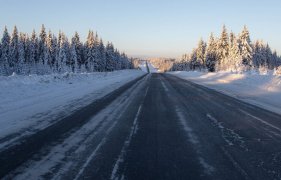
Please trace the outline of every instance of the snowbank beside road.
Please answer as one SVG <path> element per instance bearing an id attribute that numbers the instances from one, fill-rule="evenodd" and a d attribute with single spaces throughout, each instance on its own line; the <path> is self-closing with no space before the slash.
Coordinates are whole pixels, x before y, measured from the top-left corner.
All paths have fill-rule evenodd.
<path id="1" fill-rule="evenodd" d="M 192 72 L 178 71 L 176 72 L 170 72 L 168 73 L 179 77 L 183 79 L 186 79 L 205 86 L 216 90 L 250 103 L 280 114 L 281 114 L 281 76 L 273 75 L 273 72 L 269 72 L 265 74 L 261 74 L 256 72 L 248 72 L 240 74 L 239 73 L 225 72 L 210 73 L 200 72 Z"/>
<path id="2" fill-rule="evenodd" d="M 16 75 L 7 77 L 0 76 L 0 100 L 0 140 L 7 135 L 15 133 L 23 133 L 27 131 L 31 133 L 41 129 L 56 121 L 62 117 L 76 110 L 89 104 L 95 100 L 102 97 L 120 87 L 130 81 L 145 74 L 145 73 L 139 70 L 124 70 L 120 71 L 99 73 L 66 74 L 37 76 L 39 75 L 23 76 Z"/>

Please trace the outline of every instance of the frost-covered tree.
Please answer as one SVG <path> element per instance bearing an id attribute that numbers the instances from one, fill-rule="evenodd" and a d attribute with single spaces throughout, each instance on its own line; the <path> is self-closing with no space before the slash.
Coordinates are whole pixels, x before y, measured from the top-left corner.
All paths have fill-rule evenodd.
<path id="1" fill-rule="evenodd" d="M 38 58 L 39 60 L 38 55 L 38 38 L 37 38 L 35 30 L 33 30 L 30 41 L 29 46 L 29 57 L 28 61 L 29 65 L 29 73 L 34 74 L 32 73 L 37 73 L 36 66 L 37 68 Z"/>
<path id="2" fill-rule="evenodd" d="M 72 37 L 72 42 L 75 46 L 77 59 L 77 63 L 78 69 L 75 70 L 78 72 L 84 72 L 86 71 L 85 66 L 84 53 L 84 49 L 83 45 L 80 41 L 80 38 L 78 33 L 76 31 L 75 34 L 73 38 Z"/>
<path id="3" fill-rule="evenodd" d="M 202 38 L 201 38 L 198 44 L 198 46 L 196 50 L 196 60 L 197 58 L 196 64 L 197 68 L 201 69 L 200 70 L 205 68 L 205 58 L 206 44 L 203 40 Z"/>
<path id="4" fill-rule="evenodd" d="M 192 51 L 190 59 L 190 68 L 191 70 L 195 70 L 198 64 L 197 61 L 197 50 L 195 47 Z"/>
<path id="5" fill-rule="evenodd" d="M 71 40 L 70 55 L 70 64 L 72 72 L 77 72 L 78 70 L 78 63 L 77 54 L 76 39 L 74 36 Z"/>
<path id="6" fill-rule="evenodd" d="M 25 52 L 25 35 L 22 33 L 20 33 L 18 44 L 18 62 L 16 72 L 19 74 L 26 74 L 27 72 L 26 62 L 25 57 L 26 57 Z"/>
<path id="7" fill-rule="evenodd" d="M 10 50 L 9 51 L 10 45 L 10 36 L 6 26 L 4 29 L 3 36 L 1 40 L 1 49 L 0 64 L 1 68 L 0 69 L 1 70 L 0 75 L 6 75 L 10 74 L 9 58 L 9 54 Z"/>
<path id="8" fill-rule="evenodd" d="M 100 39 L 99 47 L 99 51 L 100 65 L 100 71 L 106 71 L 106 51 L 105 47 L 103 43 L 103 41 L 104 40 Z M 128 62 L 128 57 L 127 60 Z"/>
<path id="9" fill-rule="evenodd" d="M 61 73 L 67 72 L 68 69 L 67 64 L 67 44 L 65 35 L 62 32 L 61 35 L 59 45 L 60 46 L 58 54 L 58 72 Z"/>
<path id="10" fill-rule="evenodd" d="M 239 67 L 243 66 L 242 65 L 242 58 L 239 46 L 239 42 L 234 34 L 232 32 L 231 37 L 231 43 L 229 53 L 228 60 L 226 66 L 227 64 L 227 69 L 237 71 L 239 71 Z"/>
<path id="11" fill-rule="evenodd" d="M 115 49 L 112 43 L 108 43 L 108 47 L 105 47 L 102 40 L 90 30 L 87 40 L 85 44 L 81 43 L 78 33 L 76 32 L 70 43 L 65 35 L 61 32 L 59 33 L 58 38 L 49 31 L 47 35 L 43 24 L 38 39 L 34 30 L 30 38 L 26 33 L 19 33 L 16 27 L 14 28 L 11 38 L 6 27 L 4 30 L 0 45 L 0 75 L 8 75 L 14 72 L 22 74 L 48 74 L 53 72 L 57 72 L 61 73 L 66 72 L 79 72 L 108 71 L 118 70 L 132 67 L 132 63 L 128 57 L 124 54 Z"/>
<path id="12" fill-rule="evenodd" d="M 206 67 L 210 72 L 214 72 L 215 71 L 215 67 L 217 58 L 217 53 L 216 55 L 217 49 L 216 49 L 217 47 L 216 42 L 214 36 L 212 32 L 211 35 L 210 35 L 206 51 L 205 56 Z"/>
<path id="13" fill-rule="evenodd" d="M 253 56 L 253 52 L 251 44 L 250 35 L 248 30 L 246 26 L 244 26 L 244 28 L 239 37 L 239 46 L 242 58 L 242 64 L 249 68 L 253 66 L 253 61 L 252 63 Z"/>
<path id="14" fill-rule="evenodd" d="M 9 64 L 12 72 L 17 72 L 18 68 L 19 53 L 18 49 L 19 41 L 19 37 L 17 27 L 15 26 L 13 31 L 9 47 Z"/>
<path id="15" fill-rule="evenodd" d="M 108 43 L 106 47 L 106 71 L 113 71 L 114 69 L 114 64 L 115 66 L 114 61 L 114 47 L 112 43 Z"/>
<path id="16" fill-rule="evenodd" d="M 39 59 L 40 63 L 45 64 L 48 62 L 45 59 L 46 49 L 47 51 L 46 45 L 46 41 L 47 37 L 46 30 L 43 24 L 41 27 L 40 35 L 39 33 L 39 38 L 38 51 Z"/>
<path id="17" fill-rule="evenodd" d="M 44 63 L 45 71 L 47 71 L 47 73 L 52 71 L 53 68 L 54 70 L 54 64 L 53 64 L 55 52 L 55 48 L 53 42 L 54 44 L 53 40 L 53 36 L 51 32 L 52 31 L 49 31 L 45 41 L 46 41 L 44 47 L 43 54 L 44 52 Z"/>
<path id="18" fill-rule="evenodd" d="M 93 48 L 93 53 L 92 51 L 94 59 L 93 65 L 94 67 L 94 71 L 101 71 L 100 66 L 101 68 L 101 63 L 99 47 L 99 38 L 97 33 L 95 33 Z"/>
<path id="19" fill-rule="evenodd" d="M 221 35 L 217 43 L 217 63 L 216 67 L 218 71 L 219 70 L 226 68 L 226 62 L 228 57 L 229 51 L 229 39 L 226 27 L 224 24 L 223 29 Z"/>
<path id="20" fill-rule="evenodd" d="M 95 71 L 95 64 L 94 66 L 95 60 L 95 53 L 94 46 L 95 40 L 94 33 L 93 31 L 89 31 L 87 39 L 85 46 L 85 65 L 86 69 L 88 72 L 92 72 Z"/>

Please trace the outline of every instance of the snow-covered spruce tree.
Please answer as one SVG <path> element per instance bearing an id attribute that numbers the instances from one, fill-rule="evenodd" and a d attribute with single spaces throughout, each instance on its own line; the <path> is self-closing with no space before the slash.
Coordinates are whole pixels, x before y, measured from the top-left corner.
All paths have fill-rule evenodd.
<path id="1" fill-rule="evenodd" d="M 253 48 L 253 65 L 256 69 L 260 69 L 258 68 L 268 66 L 267 63 L 266 52 L 266 48 L 263 42 L 263 41 L 258 40 L 254 43 Z"/>
<path id="2" fill-rule="evenodd" d="M 229 53 L 229 39 L 226 27 L 224 24 L 221 35 L 217 43 L 217 58 L 216 71 L 221 70 L 225 70 L 227 67 L 227 60 Z"/>
<path id="3" fill-rule="evenodd" d="M 47 71 L 45 66 L 47 63 L 47 59 L 45 59 L 47 52 L 46 42 L 47 36 L 46 31 L 44 25 L 42 25 L 41 28 L 40 35 L 39 33 L 38 50 L 38 57 L 37 70 L 37 74 L 45 74 L 49 72 Z"/>
<path id="4" fill-rule="evenodd" d="M 190 64 L 189 65 L 191 70 L 196 70 L 197 64 L 198 64 L 197 61 L 197 50 L 195 47 L 192 51 L 191 55 Z"/>
<path id="5" fill-rule="evenodd" d="M 32 74 L 37 73 L 37 68 L 38 58 L 39 60 L 38 55 L 38 38 L 37 38 L 35 30 L 33 30 L 30 41 L 29 46 L 29 57 L 28 61 L 29 67 L 29 74 Z"/>
<path id="6" fill-rule="evenodd" d="M 103 41 L 104 40 L 100 39 L 99 48 L 99 53 L 100 57 L 99 55 L 100 61 L 100 71 L 104 72 L 105 70 L 106 72 L 106 51 L 105 47 L 103 43 Z"/>
<path id="7" fill-rule="evenodd" d="M 53 34 L 52 36 L 51 43 L 52 47 L 51 45 L 52 48 L 50 52 L 51 52 L 51 63 L 52 71 L 53 73 L 57 73 L 57 69 L 58 65 L 57 60 L 58 48 L 59 44 L 58 46 L 58 41 L 57 37 Z"/>
<path id="8" fill-rule="evenodd" d="M 198 46 L 196 50 L 196 54 L 197 60 L 196 65 L 199 70 L 204 69 L 205 67 L 205 58 L 206 44 L 203 40 L 202 37 L 199 41 Z"/>
<path id="9" fill-rule="evenodd" d="M 19 55 L 18 51 L 19 37 L 17 27 L 15 26 L 13 30 L 13 31 L 10 43 L 9 54 L 9 63 L 11 71 L 11 72 L 15 72 L 16 73 L 18 69 L 18 65 Z"/>
<path id="10" fill-rule="evenodd" d="M 61 33 L 59 45 L 60 46 L 58 54 L 58 72 L 61 73 L 67 72 L 68 69 L 66 64 L 67 60 L 67 47 L 66 38 L 64 34 L 62 33 Z"/>
<path id="11" fill-rule="evenodd" d="M 0 70 L 0 75 L 6 75 L 10 74 L 9 57 L 10 40 L 10 36 L 8 32 L 7 27 L 4 28 L 3 36 L 1 40 L 1 48 L 0 65 L 1 69 L 0 67 L 1 72 Z"/>
<path id="12" fill-rule="evenodd" d="M 244 26 L 244 28 L 239 37 L 239 46 L 242 58 L 242 64 L 247 68 L 245 69 L 250 69 L 253 65 L 253 51 L 250 38 L 249 32 L 246 26 Z"/>
<path id="13" fill-rule="evenodd" d="M 72 39 L 72 43 L 76 44 L 75 45 L 77 60 L 78 69 L 76 69 L 76 72 L 85 72 L 86 70 L 85 66 L 84 53 L 84 49 L 83 45 L 80 41 L 79 33 L 75 32 L 74 37 Z"/>
<path id="14" fill-rule="evenodd" d="M 65 72 L 72 72 L 72 64 L 70 56 L 71 56 L 70 51 L 71 45 L 69 41 L 68 40 L 68 39 L 65 34 L 63 34 L 64 38 L 64 47 L 66 55 L 66 63 Z"/>
<path id="15" fill-rule="evenodd" d="M 72 72 L 77 72 L 79 68 L 78 67 L 77 51 L 76 43 L 76 39 L 74 36 L 71 40 L 70 55 L 70 64 Z"/>
<path id="16" fill-rule="evenodd" d="M 273 59 L 273 54 L 271 49 L 268 44 L 266 44 L 265 51 L 266 64 L 267 64 L 269 69 L 272 70 L 274 69 L 274 65 L 275 63 Z"/>
<path id="17" fill-rule="evenodd" d="M 230 44 L 229 54 L 228 59 L 226 64 L 227 66 L 226 70 L 239 71 L 239 67 L 243 66 L 242 65 L 242 58 L 239 46 L 239 42 L 236 37 L 234 33 L 231 33 L 230 40 L 231 43 Z"/>
<path id="18" fill-rule="evenodd" d="M 116 48 L 114 51 L 114 63 L 115 65 L 114 68 L 115 66 L 114 70 L 120 70 L 121 69 L 121 65 L 120 54 L 118 50 Z"/>
<path id="19" fill-rule="evenodd" d="M 99 34 L 95 33 L 94 41 L 93 50 L 93 54 L 94 60 L 93 64 L 94 68 L 93 67 L 94 71 L 96 71 L 100 72 L 101 70 L 101 63 L 99 47 L 100 48 L 99 42 L 100 44 L 98 35 Z"/>
<path id="20" fill-rule="evenodd" d="M 130 68 L 129 65 L 130 67 L 128 59 L 125 54 L 124 52 L 122 53 L 121 53 L 120 57 L 121 65 L 121 69 L 130 69 Z"/>
<path id="21" fill-rule="evenodd" d="M 20 33 L 18 44 L 18 62 L 16 72 L 18 74 L 26 74 L 27 72 L 26 62 L 25 57 L 25 49 L 24 45 L 25 47 L 24 41 L 25 43 L 25 38 L 23 33 Z"/>
<path id="22" fill-rule="evenodd" d="M 94 66 L 95 68 L 94 64 L 95 60 L 94 45 L 94 35 L 93 31 L 89 31 L 87 39 L 85 46 L 85 65 L 87 72 L 91 72 L 95 71 Z"/>
<path id="23" fill-rule="evenodd" d="M 53 71 L 52 69 L 54 69 L 53 59 L 55 52 L 55 48 L 53 42 L 53 36 L 51 32 L 50 30 L 47 35 L 45 44 L 44 49 L 44 65 L 46 73 L 54 72 Z"/>
<path id="24" fill-rule="evenodd" d="M 24 44 L 25 58 L 25 74 L 30 74 L 30 70 L 29 72 L 30 66 L 29 60 L 30 58 L 30 48 L 29 50 L 30 44 L 30 38 L 28 34 L 25 34 Z"/>
<path id="25" fill-rule="evenodd" d="M 114 69 L 114 47 L 112 43 L 107 43 L 106 48 L 106 71 L 113 71 Z"/>
<path id="26" fill-rule="evenodd" d="M 217 59 L 216 55 L 217 49 L 216 49 L 217 47 L 215 39 L 213 33 L 210 34 L 212 35 L 210 35 L 206 51 L 205 55 L 206 69 L 207 67 L 208 71 L 213 72 L 215 71 L 215 67 Z"/>

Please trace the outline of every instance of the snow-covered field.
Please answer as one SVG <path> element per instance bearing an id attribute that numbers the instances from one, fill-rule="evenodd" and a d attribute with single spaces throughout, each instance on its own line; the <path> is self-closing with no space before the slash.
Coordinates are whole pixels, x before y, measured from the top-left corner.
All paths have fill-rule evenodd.
<path id="1" fill-rule="evenodd" d="M 68 74 L 37 76 L 39 75 L 23 76 L 15 75 L 7 77 L 0 76 L 0 128 L 0 139 L 8 135 L 16 133 L 31 133 L 39 130 L 47 126 L 56 121 L 60 118 L 76 110 L 89 104 L 95 100 L 102 97 L 120 87 L 130 81 L 146 73 L 139 70 L 124 70 L 120 71 L 100 73 Z M 0 148 L 6 145 L 5 144 L 1 144 Z"/>
<path id="2" fill-rule="evenodd" d="M 180 78 L 190 80 L 194 82 L 216 90 L 224 93 L 247 102 L 261 107 L 277 113 L 281 114 L 281 76 L 274 75 L 274 73 L 270 72 L 263 74 L 256 72 L 237 73 L 227 72 L 208 73 L 204 72 L 194 72 L 179 71 L 175 72 L 170 72 L 168 73 L 180 77 Z"/>

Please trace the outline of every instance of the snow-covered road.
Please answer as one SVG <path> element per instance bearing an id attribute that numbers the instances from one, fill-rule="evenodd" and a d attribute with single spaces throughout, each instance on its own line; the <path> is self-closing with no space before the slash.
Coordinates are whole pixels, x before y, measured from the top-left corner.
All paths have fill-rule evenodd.
<path id="1" fill-rule="evenodd" d="M 0 177 L 4 179 L 113 179 L 162 179 L 227 179 L 231 180 L 242 179 L 280 179 L 281 175 L 280 164 L 281 116 L 196 84 L 168 74 L 152 73 L 126 84 L 109 95 L 69 116 L 52 126 L 37 133 L 9 149 L 0 153 Z"/>

